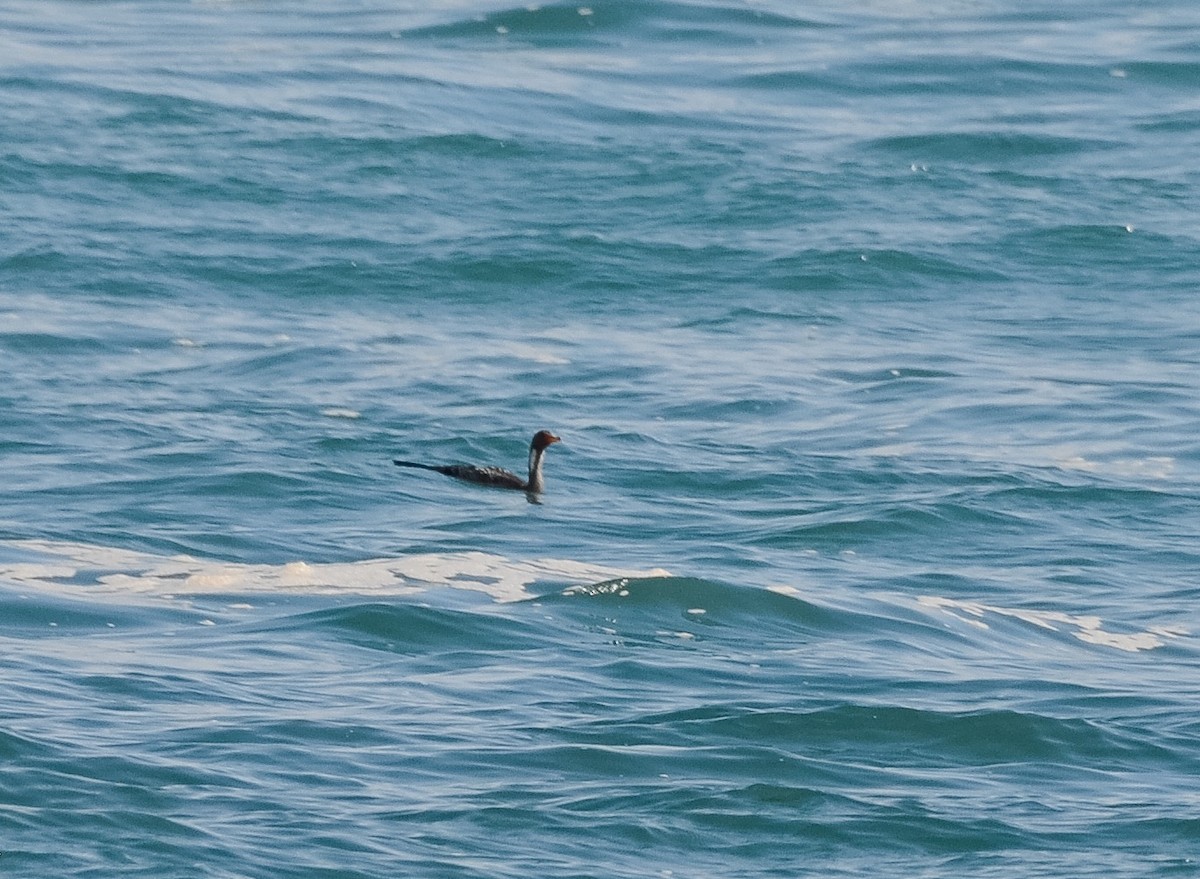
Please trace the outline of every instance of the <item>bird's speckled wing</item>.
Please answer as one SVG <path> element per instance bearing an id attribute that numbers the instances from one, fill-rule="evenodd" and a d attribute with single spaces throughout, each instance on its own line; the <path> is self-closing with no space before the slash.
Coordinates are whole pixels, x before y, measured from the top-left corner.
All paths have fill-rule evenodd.
<path id="1" fill-rule="evenodd" d="M 471 465 L 448 465 L 432 468 L 444 474 L 461 480 L 484 485 L 522 490 L 526 488 L 526 481 L 512 472 L 499 467 L 487 466 L 483 467 Z"/>

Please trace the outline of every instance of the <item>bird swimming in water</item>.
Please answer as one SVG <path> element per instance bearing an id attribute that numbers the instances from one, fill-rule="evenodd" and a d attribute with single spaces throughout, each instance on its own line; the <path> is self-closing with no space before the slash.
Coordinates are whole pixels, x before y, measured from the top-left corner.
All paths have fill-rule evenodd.
<path id="1" fill-rule="evenodd" d="M 464 481 L 489 486 L 524 491 L 530 495 L 540 494 L 544 487 L 542 464 L 546 449 L 551 445 L 561 441 L 560 437 L 546 430 L 541 430 L 534 435 L 530 444 L 527 479 L 500 467 L 459 464 L 447 465 L 435 465 L 399 460 L 393 461 L 397 466 L 430 470 Z"/>

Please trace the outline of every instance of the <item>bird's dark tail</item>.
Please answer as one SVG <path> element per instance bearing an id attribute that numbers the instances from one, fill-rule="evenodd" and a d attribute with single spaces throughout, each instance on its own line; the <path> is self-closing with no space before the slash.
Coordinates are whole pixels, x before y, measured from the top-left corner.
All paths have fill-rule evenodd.
<path id="1" fill-rule="evenodd" d="M 401 460 L 394 460 L 394 464 L 398 466 L 411 468 L 422 469 L 438 472 L 442 472 L 442 467 L 436 465 L 432 465 L 420 463 Z"/>

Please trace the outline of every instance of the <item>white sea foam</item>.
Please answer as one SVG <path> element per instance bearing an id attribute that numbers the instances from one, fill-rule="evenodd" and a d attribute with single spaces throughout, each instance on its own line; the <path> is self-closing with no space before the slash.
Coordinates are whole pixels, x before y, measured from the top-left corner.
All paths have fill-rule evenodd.
<path id="1" fill-rule="evenodd" d="M 330 418 L 336 418 L 352 420 L 362 417 L 359 411 L 345 407 L 330 407 L 321 410 L 321 415 Z"/>
<path id="2" fill-rule="evenodd" d="M 977 602 L 957 600 L 938 596 L 922 596 L 917 600 L 921 606 L 939 611 L 976 628 L 989 629 L 988 617 L 1014 619 L 1050 631 L 1067 631 L 1076 638 L 1087 643 L 1129 652 L 1135 652 L 1163 647 L 1169 641 L 1189 634 L 1186 630 L 1172 627 L 1152 627 L 1143 631 L 1123 633 L 1106 630 L 1104 621 L 1097 615 L 1078 615 L 1055 611 L 1006 608 Z"/>
<path id="3" fill-rule="evenodd" d="M 311 593 L 356 593 L 394 595 L 411 594 L 442 587 L 480 592 L 497 601 L 518 601 L 536 596 L 529 589 L 539 583 L 579 585 L 630 577 L 669 576 L 664 570 L 630 571 L 559 559 L 517 561 L 481 552 L 425 554 L 342 563 L 313 563 L 298 561 L 280 565 L 231 563 L 199 559 L 184 555 L 167 557 L 116 548 L 55 541 L 27 540 L 0 543 L 25 557 L 19 562 L 0 562 L 0 581 L 18 587 L 83 595 L 124 594 L 167 596 L 204 594 Z M 45 557 L 30 561 L 29 554 Z"/>

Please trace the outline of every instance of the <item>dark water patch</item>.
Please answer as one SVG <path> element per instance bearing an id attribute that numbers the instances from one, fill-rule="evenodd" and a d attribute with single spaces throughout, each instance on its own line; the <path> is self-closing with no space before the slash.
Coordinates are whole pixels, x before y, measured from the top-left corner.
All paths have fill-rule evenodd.
<path id="1" fill-rule="evenodd" d="M 221 220 L 240 213 L 243 231 L 247 226 L 246 217 L 273 205 L 302 203 L 317 174 L 314 169 L 306 188 L 297 186 L 290 166 L 267 158 L 247 145 L 239 143 L 236 157 L 216 159 L 206 156 L 208 145 L 218 139 L 209 131 L 207 139 L 186 133 L 160 135 L 165 143 L 152 152 L 113 146 L 109 151 L 71 152 L 69 158 L 56 151 L 4 163 L 18 180 L 46 180 L 39 193 L 38 212 L 25 223 L 27 236 L 41 231 L 49 237 L 53 227 L 67 217 L 92 229 L 92 238 L 123 254 L 132 240 L 144 243 L 140 235 L 151 230 L 170 230 L 184 237 L 195 236 L 211 248 L 214 223 L 220 230 Z M 63 247 L 63 240 L 54 235 L 55 246 Z M 292 167 L 301 160 L 298 156 L 290 163 Z"/>
<path id="2" fill-rule="evenodd" d="M 893 502 L 857 503 L 852 509 L 821 507 L 789 517 L 776 529 L 767 529 L 753 540 L 755 544 L 763 547 L 812 549 L 825 548 L 842 551 L 849 547 L 893 541 L 906 542 L 921 536 L 944 536 L 949 533 L 971 534 L 983 529 L 993 538 L 1000 534 L 1021 534 L 1027 529 L 1027 523 L 1014 513 L 994 509 L 984 501 L 965 498 L 958 500 L 934 501 L 918 503 L 898 499 Z"/>
<path id="3" fill-rule="evenodd" d="M 367 604 L 310 613 L 276 622 L 271 627 L 272 631 L 304 633 L 308 636 L 327 633 L 356 646 L 387 653 L 468 657 L 472 655 L 483 656 L 538 647 L 552 635 L 519 620 L 497 614 L 398 603 L 394 604 Z"/>
<path id="4" fill-rule="evenodd" d="M 842 705 L 806 710 L 759 710 L 732 705 L 651 716 L 621 727 L 627 735 L 636 733 L 658 742 L 663 734 L 673 739 L 775 748 L 787 753 L 812 758 L 852 751 L 882 765 L 1020 766 L 1029 761 L 1084 767 L 1100 761 L 1111 767 L 1127 762 L 1133 767 L 1146 758 L 1146 747 L 1155 751 L 1155 759 L 1172 755 L 1140 740 L 1109 731 L 1083 719 L 1063 719 L 1009 710 L 952 713 L 896 706 Z"/>
<path id="5" fill-rule="evenodd" d="M 855 63 L 769 70 L 737 75 L 726 81 L 729 86 L 761 91 L 768 95 L 776 93 L 795 93 L 809 97 L 815 92 L 861 99 L 864 93 L 879 96 L 911 97 L 935 95 L 953 99 L 969 96 L 988 98 L 1045 94 L 1049 89 L 1075 88 L 1096 91 L 1106 88 L 1111 81 L 1106 71 L 1092 65 L 1037 62 L 987 56 L 953 56 L 924 54 L 880 61 L 859 61 Z"/>
<path id="6" fill-rule="evenodd" d="M 864 248 L 859 250 L 809 251 L 772 259 L 761 276 L 762 282 L 777 289 L 802 291 L 873 290 L 885 289 L 894 296 L 898 291 L 929 293 L 932 288 L 969 282 L 983 283 L 1001 281 L 1006 277 L 993 266 L 984 265 L 965 254 L 952 258 L 929 252 Z"/>
<path id="7" fill-rule="evenodd" d="M 1110 224 L 1073 224 L 1024 229 L 1004 235 L 997 243 L 998 252 L 1009 260 L 1014 270 L 1055 268 L 1058 274 L 1043 277 L 1047 283 L 1075 283 L 1084 278 L 1095 279 L 1096 269 L 1103 268 L 1122 270 L 1124 280 L 1113 278 L 1104 286 L 1126 288 L 1147 274 L 1153 275 L 1161 285 L 1164 279 L 1173 279 L 1180 269 L 1180 260 L 1194 260 L 1200 252 L 1200 247 L 1195 240 L 1171 236 L 1114 222 Z"/>
<path id="8" fill-rule="evenodd" d="M 106 115 L 98 121 L 98 130 L 119 136 L 135 131 L 158 130 L 162 134 L 174 134 L 181 137 L 201 135 L 206 138 L 237 133 L 245 129 L 245 119 L 238 120 L 241 113 L 250 112 L 257 122 L 269 120 L 291 122 L 301 121 L 303 117 L 270 109 L 264 106 L 248 109 L 172 94 L 96 89 L 96 93 L 103 96 L 109 104 Z"/>
<path id="9" fill-rule="evenodd" d="M 933 854 L 944 856 L 951 853 L 1002 851 L 1028 838 L 1023 832 L 1001 820 L 988 817 L 943 816 L 916 800 L 874 802 L 868 797 L 825 798 L 820 813 L 809 815 L 788 803 L 761 799 L 763 788 L 758 785 L 707 797 L 694 805 L 695 823 L 728 845 L 735 845 L 744 856 L 759 847 L 735 842 L 739 838 L 790 838 L 795 851 L 818 854 L 822 848 L 876 857 L 881 849 L 908 857 Z M 769 846 L 761 845 L 763 856 Z"/>
<path id="10" fill-rule="evenodd" d="M 472 162 L 527 159 L 532 155 L 528 145 L 520 138 L 501 138 L 468 131 L 437 133 L 412 132 L 401 128 L 386 134 L 367 132 L 359 134 L 335 131 L 310 131 L 305 128 L 304 133 L 287 133 L 266 138 L 257 137 L 249 139 L 248 144 L 257 150 L 269 153 L 282 149 L 307 165 L 312 163 L 314 172 L 320 173 L 318 165 L 324 168 L 323 176 L 345 184 L 345 172 L 411 176 L 416 169 L 408 163 L 436 159 L 461 163 L 445 169 L 460 168 L 466 174 Z"/>
<path id="11" fill-rule="evenodd" d="M 24 761 L 28 762 L 43 759 L 50 755 L 53 749 L 47 744 L 31 736 L 0 728 L 0 759 L 15 761 Z M 4 804 L 11 807 L 12 803 L 5 799 Z"/>
<path id="12" fill-rule="evenodd" d="M 142 501 L 152 505 L 156 499 L 182 498 L 185 493 L 207 498 L 216 503 L 240 502 L 257 507 L 269 503 L 284 501 L 302 504 L 313 487 L 308 479 L 301 473 L 270 470 L 250 465 L 232 467 L 217 473 L 188 474 L 175 480 L 173 486 L 170 480 L 157 484 L 145 484 L 146 496 Z M 136 505 L 128 508 L 131 513 L 136 512 Z"/>
<path id="13" fill-rule="evenodd" d="M 178 763 L 156 760 L 128 744 L 138 754 L 128 755 L 87 742 L 84 736 L 82 740 L 63 747 L 53 759 L 38 761 L 25 786 L 11 791 L 17 803 L 64 817 L 64 809 L 76 813 L 80 808 L 80 796 L 98 796 L 109 803 L 111 808 L 136 810 L 148 816 L 161 814 L 163 806 L 172 799 L 172 793 L 181 790 L 237 786 L 237 777 L 191 768 L 185 760 Z"/>
<path id="14" fill-rule="evenodd" d="M 0 347 L 14 354 L 39 358 L 90 357 L 100 354 L 113 352 L 114 348 L 109 340 L 92 336 L 68 336 L 46 332 L 0 332 Z"/>
<path id="15" fill-rule="evenodd" d="M 793 37 L 804 32 L 836 27 L 836 25 L 814 18 L 805 18 L 779 11 L 718 3 L 713 5 L 660 2 L 644 4 L 628 2 L 622 4 L 632 15 L 644 16 L 647 22 L 647 35 L 657 42 L 693 41 L 708 45 L 755 45 L 766 39 L 776 37 Z"/>
<path id="16" fill-rule="evenodd" d="M 70 72 L 32 80 L 40 94 L 72 109 L 75 119 L 94 125 L 94 133 L 105 136 L 137 135 L 149 132 L 204 137 L 237 134 L 251 127 L 247 121 L 293 124 L 311 121 L 312 117 L 285 109 L 284 105 L 261 99 L 253 90 L 241 91 L 237 86 L 258 82 L 266 86 L 271 78 L 246 71 L 231 75 L 209 70 L 206 79 L 210 84 L 226 79 L 234 88 L 195 89 L 191 83 L 183 86 L 157 75 L 163 71 L 147 72 L 144 88 L 105 83 L 105 77 L 82 78 Z M 199 97 L 202 90 L 210 97 Z"/>
<path id="17" fill-rule="evenodd" d="M 302 717 L 246 720 L 236 724 L 210 724 L 206 726 L 178 726 L 162 733 L 155 744 L 157 750 L 186 764 L 209 766 L 224 753 L 241 752 L 244 765 L 232 763 L 225 767 L 228 776 L 207 778 L 203 785 L 210 788 L 239 788 L 239 775 L 259 761 L 283 766 L 292 765 L 311 795 L 319 795 L 322 791 L 344 793 L 356 789 L 365 793 L 366 783 L 351 776 L 333 774 L 330 770 L 344 759 L 353 764 L 355 750 L 395 746 L 398 732 L 362 722 L 351 713 L 366 706 L 344 706 L 335 693 L 325 697 L 329 704 L 323 713 L 330 716 L 315 718 Z M 239 702 L 244 706 L 257 704 L 265 709 L 274 699 L 254 698 L 254 693 L 239 691 Z M 294 699 L 298 711 L 304 710 L 305 694 L 287 689 L 273 698 Z M 340 711 L 347 716 L 332 717 Z"/>
<path id="18" fill-rule="evenodd" d="M 1176 815 L 1161 815 L 1142 819 L 1126 820 L 1111 820 L 1103 822 L 1102 830 L 1112 833 L 1118 833 L 1129 841 L 1149 845 L 1157 852 L 1164 842 L 1172 841 L 1181 846 L 1191 846 L 1200 832 L 1200 817 Z M 1183 876 L 1195 873 L 1196 865 L 1192 858 L 1159 856 L 1167 869 L 1163 874 L 1169 876 L 1178 875 Z"/>
<path id="19" fill-rule="evenodd" d="M 1136 129 L 1149 133 L 1187 134 L 1200 130 L 1200 110 L 1178 110 L 1172 112 L 1162 113 L 1135 123 Z"/>
<path id="20" fill-rule="evenodd" d="M 864 144 L 865 149 L 896 154 L 911 162 L 959 162 L 969 164 L 1019 163 L 1025 161 L 1051 158 L 1114 148 L 1118 146 L 1118 142 L 1075 137 L 1018 133 L 1005 131 L 989 132 L 964 131 L 960 133 L 936 133 L 894 136 L 877 139 Z"/>
<path id="21" fill-rule="evenodd" d="M 573 39 L 594 29 L 593 13 L 582 14 L 579 6 L 552 4 L 533 8 L 511 9 L 478 16 L 474 18 L 409 29 L 403 32 L 404 39 L 423 40 L 495 39 L 512 34 L 518 37 L 547 40 Z M 614 15 L 606 15 L 604 19 L 606 27 L 610 29 L 617 23 Z"/>
<path id="22" fill-rule="evenodd" d="M 502 139 L 474 133 L 450 133 L 433 135 L 423 135 L 403 140 L 401 144 L 405 153 L 482 160 L 528 158 L 535 155 L 522 140 L 513 138 Z"/>
<path id="23" fill-rule="evenodd" d="M 961 97 L 966 96 L 988 97 L 1029 96 L 1072 89 L 1097 92 L 1108 87 L 1111 81 L 1106 70 L 1095 65 L 1028 61 L 984 55 L 967 56 L 935 55 L 860 65 L 854 68 L 855 75 L 861 73 L 874 91 Z M 1065 149 L 1073 151 L 1069 144 L 1050 141 L 1011 142 L 995 141 L 998 135 L 987 136 L 987 148 L 1004 151 L 1034 149 L 1040 154 L 1053 154 Z"/>
<path id="24" fill-rule="evenodd" d="M 1167 485 L 1160 487 L 1111 484 L 1090 481 L 1042 482 L 1025 485 L 998 488 L 989 495 L 992 505 L 1009 509 L 1041 510 L 1046 511 L 1065 510 L 1115 516 L 1120 520 L 1135 521 L 1138 517 L 1157 512 L 1169 514 L 1164 518 L 1170 519 L 1172 513 L 1187 506 L 1188 500 L 1175 494 Z"/>
<path id="25" fill-rule="evenodd" d="M 714 316 L 690 319 L 681 323 L 681 327 L 705 329 L 720 333 L 738 334 L 747 323 L 758 323 L 770 325 L 813 327 L 820 326 L 837 326 L 844 322 L 843 317 L 815 307 L 810 310 L 803 310 L 804 303 L 779 304 L 775 307 L 742 305 L 732 306 L 726 311 Z"/>
<path id="26" fill-rule="evenodd" d="M 1189 60 L 1187 61 L 1134 61 L 1120 64 L 1120 67 L 1130 79 L 1151 82 L 1157 85 L 1175 88 L 1195 88 L 1200 86 L 1200 62 Z"/>
<path id="27" fill-rule="evenodd" d="M 143 609 L 125 602 L 118 602 L 106 607 L 93 602 L 54 595 L 48 590 L 63 584 L 89 585 L 114 572 L 101 570 L 81 570 L 64 577 L 61 570 L 47 571 L 47 590 L 39 590 L 36 578 L 32 578 L 19 586 L 6 584 L 0 592 L 0 616 L 4 621 L 6 634 L 11 637 L 47 639 L 77 637 L 81 635 L 102 636 L 142 628 L 150 623 L 150 615 Z"/>
<path id="28" fill-rule="evenodd" d="M 554 282 L 570 277 L 577 268 L 572 261 L 564 257 L 559 258 L 549 257 L 535 258 L 510 251 L 506 254 L 497 254 L 484 258 L 474 258 L 464 255 L 448 264 L 451 276 L 462 281 L 504 285 L 536 285 Z"/>
<path id="29" fill-rule="evenodd" d="M 14 839 L 7 839 L 3 856 L 6 870 L 28 866 L 40 868 L 50 867 L 56 875 L 91 876 L 116 871 L 133 876 L 163 875 L 163 863 L 228 858 L 202 818 L 182 805 L 180 792 L 193 791 L 202 802 L 213 790 L 187 773 L 161 773 L 151 761 L 102 757 L 88 757 L 76 754 L 24 772 L 21 786 L 5 786 L 5 801 L 31 811 L 37 819 L 23 821 Z M 46 834 L 57 836 L 58 844 L 51 849 L 42 847 L 41 838 Z"/>
<path id="30" fill-rule="evenodd" d="M 756 34 L 785 33 L 822 27 L 822 23 L 767 10 L 725 5 L 693 5 L 665 2 L 644 3 L 616 0 L 590 5 L 558 4 L 501 10 L 474 18 L 410 29 L 403 32 L 404 39 L 494 39 L 501 37 L 514 41 L 530 40 L 542 44 L 616 35 L 644 38 L 666 43 L 687 41 L 708 42 L 718 40 L 724 44 L 741 44 L 751 42 Z"/>
<path id="31" fill-rule="evenodd" d="M 731 88 L 761 91 L 771 95 L 779 93 L 797 93 L 807 95 L 815 91 L 832 91 L 838 89 L 839 80 L 821 65 L 812 69 L 787 69 L 763 71 L 732 76 L 722 83 Z M 844 91 L 855 91 L 852 87 L 846 86 Z M 861 86 L 856 91 L 861 94 Z"/>

